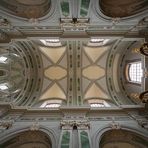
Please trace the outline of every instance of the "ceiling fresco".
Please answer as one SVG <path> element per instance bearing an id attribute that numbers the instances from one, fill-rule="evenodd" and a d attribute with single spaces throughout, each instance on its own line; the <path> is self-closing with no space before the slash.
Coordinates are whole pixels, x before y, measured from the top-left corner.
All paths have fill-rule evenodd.
<path id="1" fill-rule="evenodd" d="M 34 18 L 39 18 L 44 16 L 50 11 L 51 1 L 49 0 L 38 0 L 40 1 L 32 0 L 24 0 L 26 1 L 18 0 L 1 0 L 0 2 L 0 6 L 2 10 L 3 8 L 6 12 L 11 14 L 17 16 L 24 18 L 29 18 L 27 19 Z"/>
<path id="2" fill-rule="evenodd" d="M 43 148 L 50 148 L 52 147 L 50 137 L 48 137 L 48 135 L 43 132 L 39 131 L 24 131 L 26 132 L 22 132 L 13 136 L 16 136 L 10 139 L 6 142 L 1 145 L 0 145 L 1 147 L 10 148 L 27 148 L 25 147 L 30 148 L 36 148 L 34 147 Z"/>
<path id="3" fill-rule="evenodd" d="M 103 148 L 109 148 L 113 147 L 118 148 L 125 148 L 123 147 L 134 148 L 141 147 L 146 148 L 148 144 L 148 141 L 147 140 L 136 133 L 133 133 L 133 132 L 120 129 L 116 130 L 110 130 L 104 133 L 104 135 L 103 135 L 100 143 L 100 147 Z"/>
<path id="4" fill-rule="evenodd" d="M 113 17 L 126 17 L 134 15 L 144 11 L 148 9 L 148 1 L 146 0 L 123 0 L 125 1 L 120 0 L 116 1 L 117 0 L 100 0 L 99 3 L 102 11 L 106 16 Z"/>

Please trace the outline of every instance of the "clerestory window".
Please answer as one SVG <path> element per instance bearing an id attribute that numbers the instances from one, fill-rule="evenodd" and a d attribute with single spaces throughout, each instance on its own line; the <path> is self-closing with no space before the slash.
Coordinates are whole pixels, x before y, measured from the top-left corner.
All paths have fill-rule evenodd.
<path id="1" fill-rule="evenodd" d="M 93 107 L 104 107 L 106 106 L 102 103 L 91 103 L 90 106 Z"/>
<path id="2" fill-rule="evenodd" d="M 140 62 L 132 62 L 134 63 L 129 63 L 128 66 L 128 77 L 129 81 L 135 83 L 139 83 L 140 84 L 142 80 L 143 72 L 142 67 L 142 63 Z"/>
<path id="3" fill-rule="evenodd" d="M 61 106 L 61 100 L 55 100 L 55 102 L 52 101 L 54 100 L 48 100 L 44 102 L 43 102 L 41 106 L 39 107 L 44 108 L 57 108 Z"/>
<path id="4" fill-rule="evenodd" d="M 106 107 L 110 107 L 110 105 L 108 104 L 109 103 L 104 100 L 96 99 L 90 99 L 92 100 L 88 100 L 88 104 L 89 103 L 91 108 L 97 108 Z"/>

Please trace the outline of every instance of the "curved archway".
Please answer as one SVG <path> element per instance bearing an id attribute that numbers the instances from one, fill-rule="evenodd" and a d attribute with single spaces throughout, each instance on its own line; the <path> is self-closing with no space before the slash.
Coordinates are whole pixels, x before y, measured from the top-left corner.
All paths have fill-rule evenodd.
<path id="1" fill-rule="evenodd" d="M 148 5 L 147 1 L 141 0 L 130 0 L 132 1 L 124 0 L 126 1 L 119 0 L 118 2 L 114 0 L 106 1 L 108 0 L 101 0 L 99 1 L 102 13 L 106 15 L 106 16 L 113 17 L 128 17 L 142 12 L 146 10 L 147 10 Z"/>
<path id="2" fill-rule="evenodd" d="M 29 19 L 32 18 L 40 18 L 46 15 L 50 10 L 51 5 L 51 1 L 49 0 L 41 0 L 37 1 L 33 0 L 25 0 L 27 1 L 16 0 L 10 1 L 6 0 L 2 0 L 0 3 L 1 7 L 1 9 L 15 16 L 16 16 Z"/>
<path id="3" fill-rule="evenodd" d="M 12 42 L 4 47 L 3 46 L 3 50 L 0 50 L 0 79 L 1 77 L 0 86 L 0 100 L 4 102 L 9 102 L 9 103 L 13 102 L 14 105 L 24 106 L 25 105 L 32 105 L 32 102 L 36 100 L 40 92 L 42 81 L 42 62 L 41 58 L 40 53 L 37 47 L 35 47 L 33 42 L 27 40 L 25 41 L 17 41 L 17 40 Z"/>
<path id="4" fill-rule="evenodd" d="M 2 144 L 1 143 L 0 147 L 11 148 L 26 148 L 24 147 L 30 148 L 34 147 L 47 148 L 52 148 L 52 144 L 51 139 L 47 134 L 41 131 L 24 131 L 22 132 L 17 134 L 12 138 L 8 140 Z"/>
<path id="5" fill-rule="evenodd" d="M 121 129 L 113 129 L 108 131 L 107 131 L 103 134 L 101 139 L 99 145 L 100 148 L 111 148 L 113 147 L 118 148 L 122 148 L 126 147 L 131 148 L 136 148 L 138 147 L 147 148 L 148 142 L 148 140 L 144 137 L 143 137 L 140 135 L 136 133 L 129 131 Z"/>

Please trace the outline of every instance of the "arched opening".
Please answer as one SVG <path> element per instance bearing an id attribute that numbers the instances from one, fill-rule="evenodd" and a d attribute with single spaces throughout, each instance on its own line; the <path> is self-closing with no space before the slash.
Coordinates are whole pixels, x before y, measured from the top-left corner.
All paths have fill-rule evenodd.
<path id="1" fill-rule="evenodd" d="M 128 69 L 128 74 L 127 79 L 128 77 L 129 82 L 135 83 L 139 83 L 140 84 L 142 80 L 143 72 L 142 67 L 142 63 L 143 62 L 140 61 L 136 62 L 128 63 L 127 67 Z"/>
<path id="2" fill-rule="evenodd" d="M 129 131 L 123 130 L 119 129 L 121 130 L 114 129 L 116 130 L 110 130 L 104 133 L 102 136 L 99 146 L 101 148 L 126 148 L 124 147 L 131 148 L 147 148 L 148 144 L 148 140 L 145 138 L 135 133 Z"/>
<path id="3" fill-rule="evenodd" d="M 4 143 L 0 145 L 0 147 L 7 148 L 52 148 L 52 145 L 50 137 L 48 135 L 41 131 L 26 131 L 18 134 L 14 137 Z"/>
<path id="4" fill-rule="evenodd" d="M 37 0 L 39 1 L 33 0 L 25 0 L 27 1 L 17 0 L 10 1 L 8 0 L 2 0 L 0 3 L 1 9 L 13 15 L 21 17 L 30 19 L 33 18 L 39 18 L 44 16 L 50 11 L 51 1 L 49 0 Z"/>
<path id="5" fill-rule="evenodd" d="M 123 0 L 125 1 L 120 0 L 116 1 L 117 0 L 109 0 L 111 1 L 105 0 L 101 0 L 99 1 L 102 13 L 103 13 L 107 16 L 112 17 L 126 17 L 134 15 L 142 12 L 146 10 L 147 10 L 148 6 L 148 2 L 144 0 Z"/>

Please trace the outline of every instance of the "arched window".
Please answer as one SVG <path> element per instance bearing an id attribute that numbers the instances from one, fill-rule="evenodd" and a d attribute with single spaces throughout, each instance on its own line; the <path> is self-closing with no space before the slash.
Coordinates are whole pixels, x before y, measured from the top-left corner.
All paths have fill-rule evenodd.
<path id="1" fill-rule="evenodd" d="M 134 63 L 129 63 L 128 66 L 128 77 L 130 82 L 137 83 L 141 83 L 141 79 L 143 75 L 142 64 L 141 62 L 132 62 Z"/>
<path id="2" fill-rule="evenodd" d="M 102 103 L 91 103 L 90 106 L 93 107 L 104 107 L 106 106 Z"/>
<path id="3" fill-rule="evenodd" d="M 44 107 L 49 108 L 56 108 L 60 107 L 60 104 L 55 104 L 57 103 L 49 104 L 51 103 L 45 105 L 47 106 Z"/>
<path id="4" fill-rule="evenodd" d="M 95 108 L 106 107 L 110 107 L 110 106 L 105 100 L 95 99 L 90 99 L 92 100 L 88 100 L 88 104 L 89 103 L 91 108 Z"/>
<path id="5" fill-rule="evenodd" d="M 43 102 L 41 106 L 39 107 L 44 108 L 57 108 L 61 106 L 61 100 L 48 100 L 44 102 Z"/>

